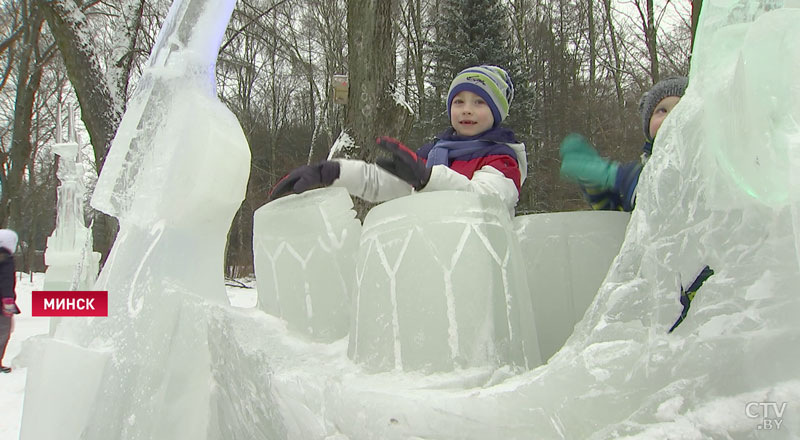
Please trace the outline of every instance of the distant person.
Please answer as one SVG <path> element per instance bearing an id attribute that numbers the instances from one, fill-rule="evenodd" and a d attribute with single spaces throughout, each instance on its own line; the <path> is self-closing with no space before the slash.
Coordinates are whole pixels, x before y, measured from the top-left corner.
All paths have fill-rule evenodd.
<path id="1" fill-rule="evenodd" d="M 580 184 L 584 197 L 594 210 L 617 210 L 630 212 L 634 208 L 639 177 L 644 165 L 652 153 L 653 142 L 662 123 L 684 94 L 688 83 L 688 77 L 673 77 L 659 82 L 642 96 L 639 105 L 645 139 L 641 161 L 634 161 L 622 164 L 601 157 L 590 143 L 580 134 L 572 133 L 565 137 L 560 146 L 561 164 L 560 174 L 564 177 Z"/>
<path id="2" fill-rule="evenodd" d="M 276 184 L 270 195 L 270 201 L 290 193 L 298 194 L 313 188 L 329 186 L 344 187 L 353 195 L 371 202 L 380 202 L 411 194 L 415 191 L 458 190 L 498 196 L 513 214 L 519 195 L 519 189 L 527 174 L 527 163 L 524 144 L 517 140 L 513 131 L 499 125 L 507 117 L 514 92 L 513 83 L 505 70 L 497 66 L 481 65 L 463 70 L 452 80 L 446 101 L 451 127 L 435 137 L 433 141 L 414 152 L 392 138 L 380 137 L 377 145 L 391 155 L 387 158 L 380 158 L 373 164 L 358 160 L 338 159 L 302 166 L 292 171 Z"/>
<path id="3" fill-rule="evenodd" d="M 2 365 L 2 361 L 13 327 L 13 315 L 21 313 L 15 302 L 16 298 L 15 287 L 16 282 L 15 269 L 13 254 L 17 247 L 18 237 L 14 231 L 7 229 L 0 229 L 0 297 L 2 300 L 2 312 L 0 315 L 0 373 L 9 373 L 11 368 Z"/>

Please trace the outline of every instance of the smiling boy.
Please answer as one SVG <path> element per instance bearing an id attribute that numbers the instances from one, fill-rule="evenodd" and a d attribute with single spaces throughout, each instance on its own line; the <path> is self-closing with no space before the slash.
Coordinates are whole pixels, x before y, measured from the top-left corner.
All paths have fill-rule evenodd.
<path id="1" fill-rule="evenodd" d="M 292 193 L 299 193 L 316 187 L 331 186 L 345 187 L 350 194 L 372 202 L 379 202 L 410 194 L 414 191 L 459 190 L 498 196 L 513 214 L 519 195 L 519 190 L 527 175 L 527 161 L 524 144 L 516 140 L 512 130 L 499 126 L 507 116 L 514 93 L 513 83 L 505 70 L 496 66 L 482 65 L 464 69 L 451 82 L 446 103 L 451 127 L 438 135 L 432 142 L 413 152 L 397 140 L 385 137 L 378 138 L 378 146 L 389 153 L 389 157 L 378 159 L 375 164 L 356 160 L 338 159 L 300 167 L 287 174 L 275 187 L 270 195 L 270 200 Z"/>

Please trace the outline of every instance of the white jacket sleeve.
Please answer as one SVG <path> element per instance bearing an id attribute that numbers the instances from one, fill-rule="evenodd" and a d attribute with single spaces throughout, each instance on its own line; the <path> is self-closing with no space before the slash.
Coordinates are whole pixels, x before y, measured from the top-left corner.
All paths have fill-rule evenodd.
<path id="1" fill-rule="evenodd" d="M 476 171 L 471 179 L 443 165 L 437 165 L 432 167 L 431 178 L 421 192 L 444 190 L 456 190 L 474 192 L 480 194 L 498 196 L 508 208 L 512 218 L 514 215 L 514 211 L 519 195 L 516 186 L 512 180 L 508 178 L 495 168 L 487 165 Z"/>
<path id="2" fill-rule="evenodd" d="M 361 198 L 370 202 L 380 202 L 412 194 L 412 187 L 404 181 L 372 163 L 367 163 L 359 160 L 341 159 L 335 159 L 340 165 L 340 177 L 330 186 L 345 187 L 351 195 Z"/>

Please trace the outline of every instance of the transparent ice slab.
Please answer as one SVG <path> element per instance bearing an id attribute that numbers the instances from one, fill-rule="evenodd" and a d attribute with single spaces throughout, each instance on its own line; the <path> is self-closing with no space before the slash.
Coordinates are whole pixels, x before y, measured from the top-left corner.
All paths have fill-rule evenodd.
<path id="1" fill-rule="evenodd" d="M 323 188 L 285 197 L 269 203 L 255 211 L 253 243 L 255 268 L 258 287 L 258 308 L 285 320 L 289 328 L 315 340 L 329 342 L 346 336 L 350 326 L 350 306 L 355 287 L 355 264 L 361 229 L 360 221 L 356 219 L 352 201 L 345 188 Z"/>
<path id="2" fill-rule="evenodd" d="M 498 199 L 465 192 L 438 191 L 416 194 L 387 202 L 372 209 L 365 218 L 357 267 L 357 294 L 354 304 L 354 325 L 351 329 L 349 351 L 351 357 L 371 371 L 404 370 L 430 373 L 470 367 L 511 364 L 526 369 L 541 363 L 532 309 L 518 242 L 507 212 Z"/>
<path id="3" fill-rule="evenodd" d="M 555 213 L 533 214 L 514 217 L 514 224 L 520 241 L 522 256 L 528 278 L 542 359 L 546 361 L 561 347 L 573 331 L 574 325 L 582 319 L 585 312 L 593 300 L 622 244 L 630 214 L 616 211 L 584 211 Z"/>

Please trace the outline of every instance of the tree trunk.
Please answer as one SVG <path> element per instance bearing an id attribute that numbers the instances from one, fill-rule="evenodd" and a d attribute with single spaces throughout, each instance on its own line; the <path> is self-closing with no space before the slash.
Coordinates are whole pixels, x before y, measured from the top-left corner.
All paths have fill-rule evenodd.
<path id="1" fill-rule="evenodd" d="M 612 68 L 612 72 L 617 102 L 619 120 L 618 121 L 620 127 L 625 127 L 624 120 L 622 115 L 625 110 L 624 97 L 622 87 L 621 73 L 622 69 L 616 31 L 613 21 L 611 7 L 611 0 L 603 0 L 608 31 L 611 44 L 611 52 L 613 56 L 613 60 L 614 64 Z"/>
<path id="2" fill-rule="evenodd" d="M 19 57 L 12 138 L 9 153 L 9 167 L 2 194 L 3 222 L 13 229 L 20 231 L 28 225 L 22 215 L 23 207 L 23 193 L 22 189 L 33 148 L 31 140 L 31 134 L 34 105 L 42 75 L 42 66 L 38 64 L 38 56 L 39 37 L 43 20 L 36 8 L 32 7 L 29 14 L 22 14 L 29 19 L 24 27 L 19 43 L 22 51 Z"/>
<path id="3" fill-rule="evenodd" d="M 137 44 L 137 37 L 139 33 L 145 4 L 145 0 L 126 0 L 121 7 L 121 19 L 116 22 L 113 32 L 116 37 L 115 42 L 119 44 L 112 49 L 111 60 L 109 67 L 109 78 L 111 78 L 113 90 L 117 91 L 122 100 L 126 100 L 130 73 L 133 67 L 134 55 Z"/>
<path id="4" fill-rule="evenodd" d="M 691 49 L 693 50 L 699 19 L 700 14 L 702 6 L 702 0 L 692 0 L 691 21 Z"/>
<path id="5" fill-rule="evenodd" d="M 410 129 L 411 115 L 403 105 L 397 103 L 392 95 L 395 81 L 395 51 L 391 20 L 392 16 L 393 0 L 349 0 L 347 12 L 348 34 L 349 100 L 345 113 L 345 129 L 362 148 L 357 157 L 363 160 L 372 161 L 375 156 L 374 141 L 377 136 L 384 135 L 392 136 L 402 139 Z"/>
<path id="6" fill-rule="evenodd" d="M 418 105 L 417 114 L 421 116 L 427 115 L 425 105 L 425 87 L 424 64 L 423 47 L 425 43 L 422 28 L 422 0 L 411 0 L 409 6 L 409 13 L 411 20 L 411 28 L 413 31 L 413 48 L 413 68 L 414 78 L 418 94 Z"/>
<path id="7" fill-rule="evenodd" d="M 39 0 L 43 12 L 63 58 L 70 81 L 75 89 L 81 109 L 81 115 L 93 145 L 98 170 L 102 169 L 104 158 L 119 124 L 124 110 L 124 97 L 120 95 L 120 91 L 110 89 L 106 80 L 106 75 L 101 63 L 102 58 L 92 43 L 93 39 L 87 29 L 86 18 L 74 0 Z"/>
<path id="8" fill-rule="evenodd" d="M 646 0 L 646 16 L 645 33 L 646 41 L 650 58 L 650 71 L 653 84 L 657 83 L 660 78 L 659 65 L 657 49 L 657 29 L 654 18 L 654 7 L 653 0 Z"/>

